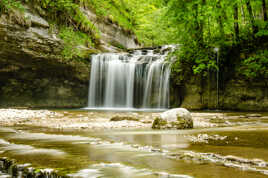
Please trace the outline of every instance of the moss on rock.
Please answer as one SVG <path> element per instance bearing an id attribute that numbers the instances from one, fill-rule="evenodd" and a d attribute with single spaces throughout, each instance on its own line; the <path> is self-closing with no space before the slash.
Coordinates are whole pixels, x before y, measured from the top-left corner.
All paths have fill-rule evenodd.
<path id="1" fill-rule="evenodd" d="M 160 117 L 156 117 L 158 118 L 155 118 L 153 123 L 152 126 L 153 129 L 161 129 L 166 127 L 167 125 L 167 121 L 163 119 L 160 118 Z"/>

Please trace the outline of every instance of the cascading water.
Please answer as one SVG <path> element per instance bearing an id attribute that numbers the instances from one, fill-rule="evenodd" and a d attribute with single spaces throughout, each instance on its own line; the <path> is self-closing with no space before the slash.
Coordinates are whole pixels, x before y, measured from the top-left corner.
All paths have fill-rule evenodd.
<path id="1" fill-rule="evenodd" d="M 175 47 L 173 46 L 165 46 L 160 49 L 154 50 L 136 50 L 131 53 L 111 53 L 92 55 L 91 72 L 89 91 L 88 108 L 93 109 L 125 109 L 129 110 L 136 109 L 165 109 L 169 107 L 169 87 L 170 65 L 165 59 L 169 51 Z"/>

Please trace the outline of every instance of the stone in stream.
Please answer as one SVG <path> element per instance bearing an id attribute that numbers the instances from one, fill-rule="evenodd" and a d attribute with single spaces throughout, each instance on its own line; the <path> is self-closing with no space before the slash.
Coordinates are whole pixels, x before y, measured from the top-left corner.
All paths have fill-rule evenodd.
<path id="1" fill-rule="evenodd" d="M 175 108 L 162 113 L 160 116 L 161 117 L 156 117 L 153 123 L 152 128 L 155 129 L 189 129 L 193 128 L 193 122 L 191 114 L 187 109 L 181 108 Z"/>
<path id="2" fill-rule="evenodd" d="M 260 114 L 247 114 L 246 117 L 251 118 L 258 118 L 263 116 Z"/>
<path id="3" fill-rule="evenodd" d="M 17 164 L 15 160 L 10 160 L 9 158 L 3 157 L 5 158 L 0 158 L 0 176 L 1 178 L 21 177 L 40 178 L 68 178 L 68 176 L 66 176 L 58 175 L 56 170 L 50 169 L 38 169 L 30 167 L 32 165 L 30 164 Z"/>
<path id="4" fill-rule="evenodd" d="M 132 121 L 139 121 L 139 118 L 138 118 L 131 116 L 115 116 L 111 118 L 110 121 L 121 121 L 125 120 Z"/>

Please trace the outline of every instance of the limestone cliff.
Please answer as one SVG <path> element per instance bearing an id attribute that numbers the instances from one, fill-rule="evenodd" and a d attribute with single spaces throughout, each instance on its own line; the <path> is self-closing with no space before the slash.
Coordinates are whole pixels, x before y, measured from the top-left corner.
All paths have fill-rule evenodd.
<path id="1" fill-rule="evenodd" d="M 62 57 L 61 53 L 64 47 L 63 41 L 57 37 L 57 29 L 51 30 L 50 25 L 45 18 L 43 18 L 33 9 L 25 6 L 25 11 L 22 16 L 17 14 L 0 14 L 0 107 L 10 107 L 14 106 L 19 107 L 81 107 L 86 106 L 87 102 L 88 86 L 90 62 L 90 55 L 87 59 L 79 60 L 75 59 L 67 60 Z M 110 50 L 115 51 L 119 49 L 112 46 L 114 41 L 126 48 L 130 48 L 139 46 L 135 42 L 134 36 L 128 35 L 121 29 L 117 26 L 106 22 L 98 22 L 98 26 L 102 26 L 101 31 L 101 50 L 109 51 Z M 85 13 L 95 17 L 91 12 L 84 10 Z M 89 50 L 85 45 L 82 49 Z"/>
<path id="2" fill-rule="evenodd" d="M 211 109 L 233 110 L 242 111 L 268 111 L 268 83 L 264 81 L 247 81 L 243 79 L 239 78 L 234 78 L 230 80 L 226 81 L 220 81 L 219 86 L 219 95 L 218 97 L 216 82 L 215 78 L 209 79 L 202 79 L 193 77 L 184 84 L 180 86 L 176 86 L 177 88 L 175 93 L 172 94 L 176 96 L 171 99 L 175 105 L 180 105 L 185 108 L 194 110 Z"/>

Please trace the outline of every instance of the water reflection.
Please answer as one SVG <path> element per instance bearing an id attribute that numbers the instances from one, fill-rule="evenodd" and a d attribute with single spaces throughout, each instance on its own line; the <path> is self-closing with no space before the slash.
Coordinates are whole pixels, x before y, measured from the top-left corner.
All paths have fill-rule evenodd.
<path id="1" fill-rule="evenodd" d="M 80 131 L 47 129 L 33 128 L 25 126 L 9 128 L 0 128 L 0 136 L 3 141 L 0 144 L 0 157 L 6 156 L 17 160 L 21 163 L 30 163 L 35 167 L 41 167 L 57 169 L 65 173 L 69 173 L 74 176 L 90 177 L 145 177 L 149 178 L 160 177 L 187 177 L 187 176 L 204 178 L 207 177 L 218 177 L 229 178 L 230 175 L 243 178 L 260 177 L 267 177 L 264 170 L 268 170 L 267 165 L 259 166 L 255 164 L 254 160 L 258 158 L 264 161 L 264 163 L 268 162 L 268 128 L 264 125 L 247 126 L 186 130 L 177 130 L 156 131 L 148 129 L 144 130 L 140 129 L 136 130 L 106 130 L 90 132 L 91 131 Z M 197 142 L 193 143 L 189 138 L 199 134 L 227 136 L 225 140 L 209 139 L 206 142 Z M 246 161 L 250 171 L 242 171 L 243 167 L 229 167 L 225 165 L 226 155 L 233 155 L 228 162 L 241 166 Z M 16 154 L 24 150 L 19 145 L 26 145 L 27 154 Z M 64 153 L 61 157 L 51 154 L 50 150 Z M 42 153 L 32 151 L 33 149 L 42 150 Z"/>

